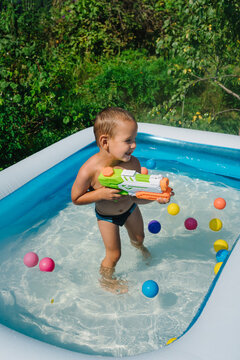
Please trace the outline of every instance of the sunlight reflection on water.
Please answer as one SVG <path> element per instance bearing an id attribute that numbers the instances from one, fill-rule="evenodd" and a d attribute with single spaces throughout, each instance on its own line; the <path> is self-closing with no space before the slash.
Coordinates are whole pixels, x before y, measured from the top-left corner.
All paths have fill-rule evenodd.
<path id="1" fill-rule="evenodd" d="M 15 244 L 5 245 L 0 254 L 0 309 L 2 317 L 7 325 L 39 339 L 73 350 L 93 354 L 120 356 L 134 355 L 155 350 L 164 345 L 169 338 L 180 335 L 187 327 L 201 303 L 214 277 L 213 268 L 216 262 L 213 247 L 214 241 L 220 238 L 227 240 L 231 248 L 239 232 L 240 192 L 227 186 L 218 186 L 210 182 L 170 172 L 162 172 L 164 176 L 168 176 L 176 194 L 172 200 L 180 205 L 180 213 L 176 216 L 172 216 L 167 213 L 167 205 L 160 205 L 155 202 L 141 207 L 144 220 L 146 237 L 145 244 L 153 256 L 150 262 L 144 261 L 140 253 L 130 245 L 126 230 L 121 228 L 122 248 L 122 256 L 116 268 L 116 276 L 128 280 L 129 292 L 125 295 L 117 296 L 104 291 L 98 283 L 100 262 L 104 255 L 104 247 L 98 229 L 93 204 L 81 207 L 77 207 L 70 203 L 46 221 L 41 222 L 19 235 Z M 30 269 L 24 266 L 23 257 L 27 251 L 35 251 L 40 259 L 46 256 L 52 257 L 55 261 L 56 267 L 53 273 L 41 273 L 37 267 Z M 141 292 L 142 282 L 153 278 L 159 285 L 159 295 L 151 300 L 144 297 Z M 223 223 L 223 229 L 218 233 L 211 231 L 208 224 L 213 217 L 219 217 Z M 156 235 L 148 233 L 147 224 L 154 219 L 162 224 L 162 231 Z M 184 220 L 188 217 L 196 217 L 199 227 L 194 231 L 187 231 L 184 227 Z M 216 197 L 224 197 L 227 202 L 226 208 L 220 212 L 213 207 L 213 202 Z M 160 173 L 155 170 L 151 173 Z"/>

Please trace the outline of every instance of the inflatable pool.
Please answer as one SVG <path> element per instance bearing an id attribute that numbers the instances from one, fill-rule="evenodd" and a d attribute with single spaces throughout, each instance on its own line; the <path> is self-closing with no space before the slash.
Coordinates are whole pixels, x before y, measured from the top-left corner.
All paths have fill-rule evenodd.
<path id="1" fill-rule="evenodd" d="M 240 308 L 239 304 L 240 294 L 239 276 L 240 272 L 240 245 L 238 239 L 234 239 L 234 244 L 229 257 L 214 279 L 204 300 L 195 316 L 184 333 L 170 345 L 149 353 L 131 356 L 131 359 L 143 360 L 219 360 L 224 359 L 239 360 L 240 354 L 239 334 L 240 330 Z M 42 198 L 47 197 L 70 181 L 73 177 L 71 168 L 78 166 L 73 155 L 88 148 L 94 141 L 92 128 L 88 128 L 57 143 L 4 170 L 0 174 L 0 226 L 2 237 L 8 232 L 15 235 L 21 226 L 21 219 L 22 215 L 29 212 Z M 236 188 L 240 191 L 240 137 L 231 135 L 172 128 L 165 126 L 139 123 L 139 134 L 142 143 L 147 144 L 140 150 L 145 158 L 154 158 L 155 148 L 162 152 L 163 158 L 187 166 L 202 170 L 206 173 L 219 175 L 234 183 Z M 53 359 L 64 360 L 86 360 L 94 357 L 90 355 L 82 354 L 60 348 L 32 338 L 22 334 L 3 325 L 4 321 L 0 318 L 0 350 L 2 360 L 22 359 L 27 360 L 49 360 Z M 11 227 L 12 223 L 16 223 L 16 228 Z M 102 360 L 110 357 L 100 356 Z"/>

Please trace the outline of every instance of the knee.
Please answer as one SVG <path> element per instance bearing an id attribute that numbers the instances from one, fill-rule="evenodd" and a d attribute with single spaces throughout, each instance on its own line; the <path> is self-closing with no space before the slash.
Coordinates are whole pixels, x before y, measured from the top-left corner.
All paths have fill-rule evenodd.
<path id="1" fill-rule="evenodd" d="M 115 266 L 119 260 L 121 256 L 121 250 L 117 249 L 119 250 L 112 251 L 107 254 L 111 262 L 112 262 L 113 266 Z"/>

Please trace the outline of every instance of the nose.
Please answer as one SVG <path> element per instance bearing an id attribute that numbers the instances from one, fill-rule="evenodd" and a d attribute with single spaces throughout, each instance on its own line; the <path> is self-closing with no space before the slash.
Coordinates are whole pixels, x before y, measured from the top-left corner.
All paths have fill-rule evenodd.
<path id="1" fill-rule="evenodd" d="M 136 147 L 136 142 L 135 141 L 131 143 L 131 149 L 135 149 Z"/>

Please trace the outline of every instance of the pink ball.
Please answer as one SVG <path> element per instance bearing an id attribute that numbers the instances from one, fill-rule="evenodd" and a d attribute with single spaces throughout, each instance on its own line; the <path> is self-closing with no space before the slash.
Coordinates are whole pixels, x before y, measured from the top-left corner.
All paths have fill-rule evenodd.
<path id="1" fill-rule="evenodd" d="M 29 252 L 27 253 L 26 253 L 23 259 L 24 264 L 28 267 L 33 267 L 37 265 L 39 260 L 39 259 L 37 254 L 33 252 Z"/>
<path id="2" fill-rule="evenodd" d="M 198 224 L 196 219 L 192 218 L 187 218 L 184 223 L 186 229 L 189 230 L 195 230 L 197 228 Z"/>
<path id="3" fill-rule="evenodd" d="M 53 271 L 55 267 L 55 263 L 54 263 L 53 259 L 49 258 L 50 257 L 46 257 L 42 259 L 39 263 L 39 267 L 41 271 L 50 272 L 52 272 Z"/>

